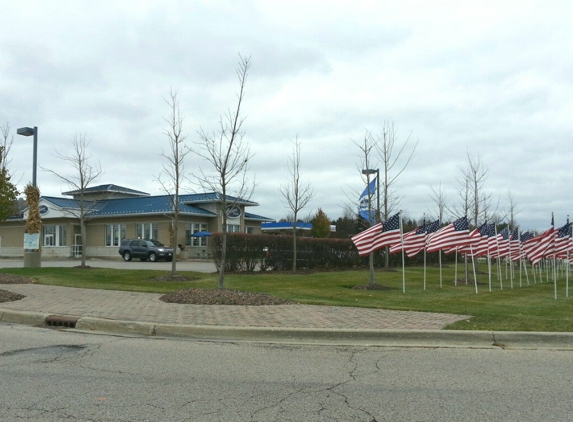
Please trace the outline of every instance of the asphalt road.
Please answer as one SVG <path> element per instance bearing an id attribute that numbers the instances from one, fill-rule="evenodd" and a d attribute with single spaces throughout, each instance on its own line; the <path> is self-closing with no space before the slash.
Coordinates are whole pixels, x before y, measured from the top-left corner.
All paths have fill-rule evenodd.
<path id="1" fill-rule="evenodd" d="M 143 262 L 139 260 L 133 260 L 127 263 L 119 257 L 116 259 L 90 259 L 86 260 L 86 265 L 102 268 L 133 269 L 157 269 L 167 271 L 171 269 L 172 263 L 163 261 L 155 262 Z M 212 260 L 183 260 L 176 263 L 178 271 L 215 272 L 216 268 Z M 44 259 L 42 262 L 42 267 L 71 267 L 80 265 L 81 261 L 74 259 Z M 19 268 L 23 267 L 23 259 L 0 259 L 0 268 Z"/>
<path id="2" fill-rule="evenodd" d="M 391 348 L 258 344 L 104 336 L 0 324 L 0 421 L 36 420 L 41 421 L 308 421 L 569 421 L 573 412 L 573 353 L 564 351 L 480 349 Z"/>

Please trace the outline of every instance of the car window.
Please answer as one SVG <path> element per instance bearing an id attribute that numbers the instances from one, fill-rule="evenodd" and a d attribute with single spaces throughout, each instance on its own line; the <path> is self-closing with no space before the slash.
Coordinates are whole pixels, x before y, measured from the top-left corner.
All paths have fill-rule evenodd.
<path id="1" fill-rule="evenodd" d="M 139 246 L 139 241 L 137 240 L 133 240 L 135 241 L 131 241 L 130 246 Z"/>

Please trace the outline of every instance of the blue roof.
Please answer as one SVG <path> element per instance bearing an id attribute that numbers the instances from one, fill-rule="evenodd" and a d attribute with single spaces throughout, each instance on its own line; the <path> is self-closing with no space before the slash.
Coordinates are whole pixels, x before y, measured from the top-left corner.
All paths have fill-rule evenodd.
<path id="1" fill-rule="evenodd" d="M 43 199 L 57 206 L 62 208 L 75 209 L 79 209 L 79 201 L 77 200 L 67 198 L 55 197 L 42 196 L 41 199 Z M 83 201 L 86 203 L 91 203 L 91 201 Z"/>
<path id="2" fill-rule="evenodd" d="M 266 217 L 250 213 L 245 212 L 244 215 L 245 219 L 251 220 L 264 221 L 274 221 L 273 219 Z"/>
<path id="3" fill-rule="evenodd" d="M 89 213 L 91 217 L 104 217 L 116 215 L 164 214 L 172 211 L 171 201 L 171 197 L 167 195 L 156 196 L 129 198 L 122 198 L 97 201 L 84 201 L 88 206 L 93 205 L 93 209 Z M 183 199 L 180 196 L 180 205 L 179 210 L 180 214 L 197 215 L 212 217 L 217 216 L 213 212 L 194 206 L 182 203 Z M 64 208 L 79 210 L 79 200 L 54 197 L 41 197 L 59 207 Z"/>
<path id="4" fill-rule="evenodd" d="M 293 229 L 293 222 L 271 222 L 267 223 L 263 222 L 261 225 L 261 230 L 284 230 Z M 312 223 L 296 222 L 296 228 L 300 230 L 312 230 Z"/>
<path id="5" fill-rule="evenodd" d="M 171 195 L 161 195 L 157 196 L 144 196 L 95 200 L 84 200 L 85 205 L 89 210 L 90 217 L 130 216 L 139 215 L 163 214 L 172 212 Z M 201 194 L 179 195 L 179 211 L 181 215 L 193 215 L 207 217 L 217 217 L 216 213 L 209 211 L 193 204 L 221 202 L 221 195 L 214 193 L 203 193 Z M 49 202 L 60 208 L 76 211 L 80 209 L 80 200 L 61 197 L 42 196 L 41 199 Z M 227 202 L 250 206 L 259 204 L 255 202 L 234 197 L 227 195 Z M 257 221 L 273 221 L 273 219 L 245 212 L 245 219 Z M 116 185 L 102 185 L 93 188 L 92 193 L 98 190 L 121 188 Z M 21 219 L 22 215 L 10 217 L 13 219 Z"/>
<path id="6" fill-rule="evenodd" d="M 145 214 L 162 214 L 172 212 L 171 196 L 167 195 L 155 196 L 135 198 L 125 198 L 113 199 L 101 201 L 102 207 L 101 209 L 90 214 L 94 216 L 130 215 Z M 217 216 L 213 212 L 191 205 L 185 204 L 184 196 L 180 196 L 179 214 L 200 215 L 210 217 Z"/>
<path id="7" fill-rule="evenodd" d="M 101 185 L 90 187 L 83 189 L 84 193 L 97 193 L 101 192 L 112 193 L 110 192 L 142 196 L 149 196 L 149 194 L 144 192 L 131 189 L 120 186 L 113 184 L 104 184 L 106 185 Z M 63 192 L 62 195 L 76 195 L 80 193 L 80 190 L 72 190 L 74 191 Z"/>
<path id="8" fill-rule="evenodd" d="M 181 198 L 185 197 L 185 199 L 182 199 L 182 202 L 203 203 L 208 202 L 222 202 L 222 195 L 215 192 L 210 193 L 191 194 L 185 195 L 180 195 Z M 227 196 L 227 203 L 236 203 L 246 205 L 255 206 L 259 205 L 258 203 L 228 195 Z"/>
<path id="9" fill-rule="evenodd" d="M 171 195 L 163 195 L 159 196 L 151 196 L 128 198 L 104 199 L 97 201 L 84 200 L 88 207 L 93 206 L 89 213 L 91 217 L 104 217 L 120 215 L 163 214 L 172 212 L 171 199 Z M 204 194 L 199 194 L 179 195 L 180 204 L 179 211 L 182 215 L 195 215 L 209 217 L 215 217 L 217 214 L 192 204 L 195 203 L 206 203 L 220 200 L 220 195 L 213 193 L 208 193 Z M 59 197 L 43 197 L 41 198 L 48 201 L 61 208 L 65 208 L 73 210 L 79 210 L 79 200 Z M 245 212 L 245 218 L 252 220 L 263 221 L 272 221 L 272 219 L 254 214 Z M 236 202 L 249 205 L 259 205 L 251 201 L 242 200 L 232 197 L 228 197 L 229 202 Z"/>

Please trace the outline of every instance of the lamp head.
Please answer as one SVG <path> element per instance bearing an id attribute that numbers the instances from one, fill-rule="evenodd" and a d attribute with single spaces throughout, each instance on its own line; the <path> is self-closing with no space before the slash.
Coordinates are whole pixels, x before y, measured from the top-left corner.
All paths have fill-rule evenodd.
<path id="1" fill-rule="evenodd" d="M 30 136 L 34 135 L 34 129 L 29 127 L 25 127 L 21 128 L 18 128 L 17 130 L 17 134 L 20 135 L 26 136 Z"/>

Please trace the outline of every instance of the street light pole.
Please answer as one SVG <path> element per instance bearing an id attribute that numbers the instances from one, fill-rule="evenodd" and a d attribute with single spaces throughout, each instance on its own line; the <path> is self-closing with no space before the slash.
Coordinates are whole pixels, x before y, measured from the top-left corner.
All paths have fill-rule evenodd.
<path id="1" fill-rule="evenodd" d="M 40 237 L 41 229 L 36 233 L 24 233 L 24 267 L 33 267 L 37 268 L 41 267 L 41 254 Z M 33 167 L 32 186 L 38 193 L 37 186 L 37 137 L 38 129 L 36 125 L 32 128 L 28 127 L 17 128 L 17 135 L 28 136 L 33 136 Z M 38 203 L 36 203 L 35 215 L 39 216 Z M 30 221 L 30 209 L 28 212 L 28 221 Z"/>
<path id="2" fill-rule="evenodd" d="M 37 177 L 36 179 L 37 171 L 37 137 L 38 129 L 35 125 L 34 128 L 26 127 L 16 129 L 18 135 L 27 136 L 33 136 L 33 172 L 32 185 L 37 188 Z"/>

